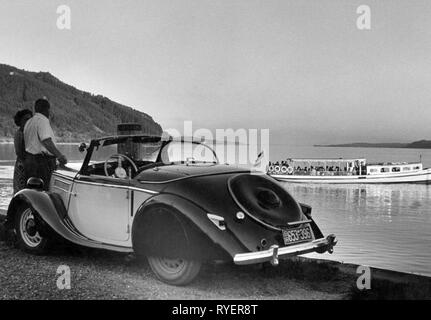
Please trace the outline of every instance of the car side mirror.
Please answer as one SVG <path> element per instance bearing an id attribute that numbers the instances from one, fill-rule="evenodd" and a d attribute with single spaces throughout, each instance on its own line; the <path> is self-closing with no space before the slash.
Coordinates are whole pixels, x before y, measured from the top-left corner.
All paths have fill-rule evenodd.
<path id="1" fill-rule="evenodd" d="M 79 152 L 82 153 L 85 151 L 86 151 L 87 147 L 86 143 L 81 143 L 79 147 Z"/>

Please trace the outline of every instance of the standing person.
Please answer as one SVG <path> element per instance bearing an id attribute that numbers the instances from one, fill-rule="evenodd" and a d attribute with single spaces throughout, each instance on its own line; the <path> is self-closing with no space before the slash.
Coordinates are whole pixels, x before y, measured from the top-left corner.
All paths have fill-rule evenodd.
<path id="1" fill-rule="evenodd" d="M 18 128 L 15 134 L 14 139 L 14 144 L 16 156 L 16 160 L 14 170 L 13 184 L 13 188 L 14 194 L 21 190 L 25 188 L 27 179 L 25 173 L 24 169 L 25 149 L 24 136 L 23 131 L 26 123 L 33 115 L 32 111 L 25 109 L 17 112 L 14 117 L 14 122 Z"/>
<path id="2" fill-rule="evenodd" d="M 50 110 L 50 103 L 45 99 L 40 99 L 35 102 L 35 114 L 26 124 L 24 128 L 24 136 L 26 155 L 24 163 L 25 172 L 27 177 L 37 177 L 42 179 L 44 183 L 44 190 L 48 191 L 52 173 L 56 167 L 56 159 L 58 159 L 60 165 L 65 165 L 67 161 L 66 157 L 59 151 L 55 144 L 55 137 L 49 120 Z"/>

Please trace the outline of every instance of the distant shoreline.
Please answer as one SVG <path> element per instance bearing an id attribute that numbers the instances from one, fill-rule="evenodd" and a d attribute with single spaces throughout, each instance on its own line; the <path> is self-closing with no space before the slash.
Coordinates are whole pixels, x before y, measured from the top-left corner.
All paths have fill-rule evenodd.
<path id="1" fill-rule="evenodd" d="M 340 147 L 363 148 L 396 148 L 419 149 L 431 149 L 431 140 L 421 140 L 410 143 L 358 143 L 336 144 L 330 144 L 326 145 L 318 144 L 314 145 L 314 147 Z"/>
<path id="2" fill-rule="evenodd" d="M 344 148 L 342 147 L 357 148 L 409 148 L 405 145 L 397 145 L 377 144 L 333 144 L 325 145 L 315 144 L 317 145 L 313 145 L 313 147 L 337 147 Z"/>

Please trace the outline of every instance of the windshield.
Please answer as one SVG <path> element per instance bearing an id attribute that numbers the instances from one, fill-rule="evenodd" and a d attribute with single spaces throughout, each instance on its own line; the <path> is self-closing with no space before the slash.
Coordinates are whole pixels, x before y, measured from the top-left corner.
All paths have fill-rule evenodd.
<path id="1" fill-rule="evenodd" d="M 132 177 L 143 170 L 148 169 L 161 164 L 167 165 L 174 164 L 194 164 L 198 165 L 207 164 L 218 164 L 218 159 L 213 150 L 206 145 L 195 142 L 173 141 L 163 141 L 159 138 L 137 137 L 121 137 L 117 139 L 103 141 L 94 147 L 88 166 L 84 171 L 86 175 L 99 175 L 118 178 Z"/>
<path id="2" fill-rule="evenodd" d="M 159 154 L 161 158 L 161 162 L 165 164 L 178 163 L 218 163 L 218 159 L 214 151 L 206 145 L 197 142 L 181 141 L 171 141 L 164 145 L 162 141 L 141 141 L 137 139 L 128 138 L 114 143 L 106 143 L 94 148 L 91 159 L 91 163 L 104 161 L 112 155 L 117 154 L 122 154 L 127 156 L 134 161 L 139 162 L 156 162 Z"/>
<path id="3" fill-rule="evenodd" d="M 111 144 L 103 145 L 94 148 L 91 159 L 92 162 L 100 162 L 106 160 L 110 156 L 114 154 L 122 154 L 127 156 L 134 161 L 155 162 L 159 153 L 159 151 L 162 145 L 162 142 L 145 142 L 135 141 L 131 139 L 127 139 L 119 142 L 115 144 Z"/>
<path id="4" fill-rule="evenodd" d="M 178 141 L 172 141 L 163 148 L 161 152 L 161 159 L 164 164 L 175 163 L 200 164 L 218 164 L 218 159 L 213 150 L 209 147 L 203 144 L 197 143 Z"/>

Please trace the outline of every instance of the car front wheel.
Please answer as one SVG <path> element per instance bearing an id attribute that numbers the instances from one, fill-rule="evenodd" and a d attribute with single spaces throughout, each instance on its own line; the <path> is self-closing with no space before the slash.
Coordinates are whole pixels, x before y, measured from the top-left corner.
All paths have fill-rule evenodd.
<path id="1" fill-rule="evenodd" d="M 25 251 L 34 254 L 42 254 L 46 252 L 49 243 L 49 239 L 41 235 L 40 231 L 38 229 L 37 219 L 36 218 L 37 214 L 31 206 L 27 205 L 23 205 L 19 207 L 15 217 L 15 224 L 16 238 L 18 246 Z"/>
<path id="2" fill-rule="evenodd" d="M 195 279 L 199 272 L 201 267 L 201 262 L 199 261 L 189 260 L 178 258 L 173 259 L 161 257 L 156 257 L 152 256 L 147 258 L 150 266 L 153 271 L 160 280 L 166 283 L 179 286 L 188 284 Z"/>

